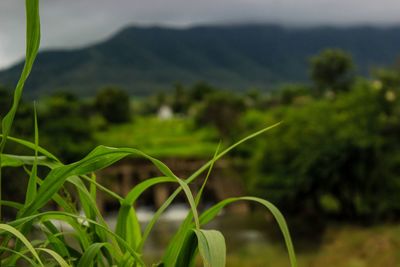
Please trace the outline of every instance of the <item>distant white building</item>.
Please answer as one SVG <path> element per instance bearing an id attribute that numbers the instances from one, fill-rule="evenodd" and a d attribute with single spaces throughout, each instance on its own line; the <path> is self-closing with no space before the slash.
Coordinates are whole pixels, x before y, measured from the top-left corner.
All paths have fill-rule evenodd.
<path id="1" fill-rule="evenodd" d="M 170 106 L 164 105 L 163 105 L 159 108 L 158 113 L 158 118 L 161 120 L 168 120 L 172 118 L 173 118 L 173 112 Z"/>

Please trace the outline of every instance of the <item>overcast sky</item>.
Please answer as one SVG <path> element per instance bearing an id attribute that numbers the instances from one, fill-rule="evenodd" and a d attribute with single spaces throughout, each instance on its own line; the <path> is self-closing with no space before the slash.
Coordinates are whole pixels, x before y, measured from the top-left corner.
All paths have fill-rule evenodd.
<path id="1" fill-rule="evenodd" d="M 106 38 L 119 29 L 129 24 L 163 24 L 180 27 L 201 24 L 240 22 L 265 22 L 289 25 L 351 25 L 358 24 L 387 25 L 400 24 L 400 0 L 256 0 L 41 0 L 42 32 L 42 48 L 51 47 L 73 47 L 85 45 Z M 8 66 L 23 57 L 25 24 L 24 15 L 24 0 L 0 0 L 0 69 Z"/>

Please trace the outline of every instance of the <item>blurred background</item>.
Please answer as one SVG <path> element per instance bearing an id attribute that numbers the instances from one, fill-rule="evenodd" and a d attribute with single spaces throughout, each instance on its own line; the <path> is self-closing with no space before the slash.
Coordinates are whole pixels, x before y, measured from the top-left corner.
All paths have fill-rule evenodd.
<path id="1" fill-rule="evenodd" d="M 265 198 L 278 206 L 287 219 L 301 266 L 382 267 L 400 266 L 400 117 L 400 2 L 393 0 L 374 1 L 258 0 L 171 1 L 85 0 L 79 1 L 43 0 L 41 4 L 42 26 L 42 49 L 25 89 L 25 95 L 16 119 L 13 136 L 34 140 L 33 101 L 37 104 L 41 145 L 68 163 L 79 160 L 97 145 L 138 148 L 166 163 L 180 178 L 186 178 L 214 155 L 219 142 L 225 147 L 254 132 L 278 122 L 282 124 L 241 146 L 214 165 L 201 207 L 205 209 L 227 197 L 249 195 Z M 228 266 L 289 266 L 283 240 L 275 221 L 269 213 L 252 204 L 240 203 L 227 208 L 210 227 L 218 228 L 225 234 L 228 250 Z M 24 44 L 24 1 L 2 0 L 0 6 L 0 118 L 5 115 L 12 101 L 12 92 L 23 66 Z M 159 174 L 150 164 L 139 158 L 128 158 L 96 174 L 99 182 L 124 196 L 135 184 Z M 147 246 L 148 260 L 157 259 L 188 210 L 182 195 L 163 217 Z M 138 201 L 139 217 L 144 226 L 175 187 L 157 186 Z M 5 169 L 5 199 L 18 201 L 24 198 L 26 182 L 14 169 Z M 118 203 L 100 194 L 97 202 L 113 225 Z M 32 154 L 19 146 L 8 143 L 7 153 Z M 195 193 L 201 185 L 200 180 L 191 186 Z"/>

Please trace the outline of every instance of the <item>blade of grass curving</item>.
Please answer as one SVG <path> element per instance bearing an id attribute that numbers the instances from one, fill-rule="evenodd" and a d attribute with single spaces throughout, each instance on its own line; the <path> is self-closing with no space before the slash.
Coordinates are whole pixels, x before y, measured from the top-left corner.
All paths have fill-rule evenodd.
<path id="1" fill-rule="evenodd" d="M 193 238 L 193 234 L 192 223 L 193 213 L 189 212 L 176 233 L 175 233 L 164 254 L 163 261 L 167 266 L 184 266 L 189 263 L 188 260 L 188 256 L 184 254 L 192 255 L 190 250 L 186 251 L 192 246 Z M 213 168 L 216 157 L 217 157 L 221 142 L 219 143 L 213 157 L 212 163 L 209 167 L 206 177 L 196 197 L 196 206 L 198 206 L 200 202 L 203 191 Z"/>
<path id="2" fill-rule="evenodd" d="M 37 189 L 37 180 L 36 175 L 37 177 L 38 156 L 39 136 L 38 130 L 37 111 L 36 107 L 36 103 L 34 103 L 34 134 L 35 148 L 34 153 L 35 151 L 34 160 L 31 172 L 29 179 L 26 193 L 26 197 L 25 204 L 29 204 L 36 197 Z"/>
<path id="3" fill-rule="evenodd" d="M 226 154 L 241 144 L 262 134 L 276 127 L 282 123 L 280 122 L 267 127 L 262 129 L 240 140 L 224 150 L 220 153 L 212 160 L 206 163 L 195 172 L 191 176 L 185 180 L 188 184 L 195 180 L 198 176 L 210 167 L 216 161 L 223 157 Z M 149 223 L 146 227 L 143 235 L 143 239 L 142 244 L 146 240 L 156 222 L 162 214 L 168 207 L 173 201 L 175 197 L 179 194 L 182 189 L 181 186 L 175 190 L 173 194 L 170 195 L 166 201 L 156 212 Z"/>
<path id="4" fill-rule="evenodd" d="M 175 198 L 181 191 L 183 189 L 179 188 L 173 192 L 170 196 L 162 205 L 156 212 L 152 217 L 151 219 L 145 228 L 144 232 L 143 230 L 143 235 L 142 240 L 138 248 L 138 251 L 141 251 L 143 248 L 144 244 L 148 237 L 155 224 L 159 219 L 162 214 L 171 204 Z"/>
<path id="5" fill-rule="evenodd" d="M 68 217 L 66 217 L 62 214 L 43 214 L 45 215 L 41 216 L 39 221 L 42 225 L 46 222 L 50 222 L 55 224 L 56 222 L 60 222 L 68 225 L 73 229 L 76 234 L 77 239 L 77 243 L 81 246 L 82 250 L 85 250 L 90 246 L 91 242 L 91 237 L 88 232 L 87 234 L 86 227 L 81 223 L 82 217 L 78 216 L 78 218 Z M 61 227 L 64 228 L 64 226 Z M 63 229 L 60 230 L 63 231 Z"/>
<path id="6" fill-rule="evenodd" d="M 283 235 L 286 246 L 289 256 L 290 263 L 292 267 L 297 267 L 297 262 L 293 245 L 287 224 L 282 214 L 277 207 L 268 201 L 255 197 L 239 197 L 233 198 L 226 199 L 222 201 L 205 211 L 200 217 L 200 221 L 201 225 L 205 224 L 212 220 L 226 205 L 239 201 L 250 201 L 255 202 L 262 205 L 268 209 L 272 214 L 277 222 L 280 229 Z"/>
<path id="7" fill-rule="evenodd" d="M 186 179 L 187 183 L 191 183 L 194 180 L 202 173 L 209 168 L 210 165 L 217 161 L 232 150 L 243 143 L 260 135 L 280 125 L 282 123 L 280 122 L 277 123 L 272 125 L 268 127 L 262 129 L 254 133 L 243 138 L 227 148 L 217 155 L 214 159 L 209 161 L 206 163 L 195 172 L 188 178 Z"/>
<path id="8" fill-rule="evenodd" d="M 16 254 L 16 256 L 23 259 L 29 263 L 32 267 L 40 266 L 36 263 L 30 258 L 23 253 L 15 250 L 16 249 L 11 249 L 7 247 L 1 246 L 0 247 L 0 251 L 12 253 L 10 254 Z M 3 266 L 1 262 L 0 261 L 0 266 Z"/>
<path id="9" fill-rule="evenodd" d="M 93 174 L 90 177 L 90 186 L 89 191 L 93 201 L 96 202 L 97 198 L 97 187 L 102 186 L 96 182 L 96 177 L 95 173 L 91 173 Z M 110 192 L 112 192 L 111 189 Z"/>
<path id="10" fill-rule="evenodd" d="M 80 179 L 80 178 L 76 176 L 72 176 L 67 179 L 67 181 L 75 186 L 78 192 L 80 198 L 80 202 L 83 206 L 86 211 L 85 214 L 94 214 L 94 217 L 97 217 L 99 221 L 104 227 L 108 227 L 106 222 L 97 208 L 96 201 L 92 198 L 90 193 L 87 190 L 84 184 Z M 52 198 L 56 203 L 66 211 L 72 213 L 76 212 L 74 208 L 63 198 L 56 193 L 55 193 Z M 93 227 L 94 232 L 97 233 L 101 240 L 106 240 L 106 237 L 103 231 L 95 226 L 90 225 L 90 227 Z M 24 226 L 23 233 L 29 232 L 29 228 L 25 227 Z M 112 244 L 116 244 L 116 240 L 111 240 Z M 42 181 L 38 178 L 38 182 L 41 186 Z M 122 200 L 122 198 L 115 194 L 120 200 Z M 26 169 L 26 170 L 29 175 L 29 170 Z"/>
<path id="11" fill-rule="evenodd" d="M 54 251 L 50 249 L 44 248 L 37 248 L 38 251 L 42 251 L 45 252 L 54 258 L 54 259 L 58 264 L 58 266 L 63 267 L 71 267 L 59 254 Z"/>
<path id="12" fill-rule="evenodd" d="M 132 206 L 122 206 L 118 214 L 116 227 L 115 232 L 133 248 L 137 249 L 142 239 L 141 227 L 135 211 Z"/>
<path id="13" fill-rule="evenodd" d="M 22 234 L 15 228 L 10 225 L 6 224 L 0 224 L 0 230 L 7 232 L 13 235 L 19 239 L 26 247 L 32 255 L 38 262 L 40 266 L 44 266 L 39 256 L 32 245 L 26 238 L 23 234 Z"/>
<path id="14" fill-rule="evenodd" d="M 196 206 L 198 206 L 200 202 L 202 195 L 202 194 L 207 183 L 212 170 L 218 154 L 221 144 L 221 142 L 220 141 L 215 152 L 209 168 L 205 179 L 197 195 L 196 196 Z"/>
<path id="15" fill-rule="evenodd" d="M 69 221 L 68 217 L 77 220 L 86 219 L 90 224 L 94 224 L 102 229 L 107 232 L 110 237 L 117 239 L 119 243 L 123 245 L 134 259 L 139 266 L 145 266 L 139 254 L 132 248 L 121 238 L 108 228 L 93 220 L 88 219 L 74 214 L 58 211 L 47 211 L 49 212 L 44 212 L 20 218 L 10 222 L 8 224 L 14 227 L 20 226 L 28 222 L 39 219 L 45 216 L 46 220 L 54 219 L 59 220 Z M 119 257 L 123 255 L 118 255 Z"/>
<path id="16" fill-rule="evenodd" d="M 77 176 L 73 176 L 69 178 L 68 177 L 68 181 L 72 183 L 77 189 L 79 195 L 80 201 L 84 207 L 86 218 L 83 220 L 86 221 L 89 219 L 94 220 L 97 218 L 100 224 L 104 227 L 108 229 L 108 225 L 100 212 L 97 207 L 95 198 L 94 200 L 90 193 L 87 189 L 82 181 Z M 102 241 L 109 241 L 119 249 L 117 242 L 114 238 L 108 239 L 106 234 L 104 230 L 100 229 L 95 225 L 89 224 L 89 228 L 91 228 L 96 235 L 97 238 Z M 91 216 L 93 213 L 93 219 Z"/>
<path id="17" fill-rule="evenodd" d="M 96 262 L 96 258 L 100 255 L 101 257 L 101 248 L 105 248 L 110 251 L 111 254 L 113 254 L 113 250 L 109 243 L 94 243 L 90 245 L 90 246 L 84 253 L 79 261 L 77 265 L 77 267 L 92 267 Z"/>
<path id="18" fill-rule="evenodd" d="M 41 229 L 46 235 L 47 239 L 42 245 L 42 247 L 50 247 L 62 257 L 68 261 L 71 266 L 72 262 L 81 257 L 81 253 L 74 248 L 71 247 L 65 240 L 64 236 L 70 236 L 78 241 L 79 239 L 76 232 L 61 232 L 56 229 L 52 229 L 56 227 L 49 221 L 44 221 L 39 225 Z"/>
<path id="19" fill-rule="evenodd" d="M 25 205 L 29 204 L 36 197 L 37 187 L 37 177 L 38 155 L 38 145 L 39 141 L 38 126 L 37 116 L 36 103 L 34 103 L 34 141 L 35 147 L 34 153 L 35 153 L 31 171 L 29 177 L 26 194 Z M 25 226 L 22 230 L 23 233 L 29 231 L 30 227 L 29 225 L 25 225 Z M 18 241 L 15 246 L 18 250 L 21 245 L 19 241 Z"/>
<path id="20" fill-rule="evenodd" d="M 29 156 L 21 156 L 15 155 L 3 154 L 1 155 L 2 161 L 2 166 L 5 167 L 20 167 L 26 165 L 33 165 L 35 160 L 35 157 Z M 52 166 L 52 163 L 48 161 L 46 157 L 39 157 L 36 159 L 37 165 L 48 166 L 46 167 Z"/>
<path id="21" fill-rule="evenodd" d="M 7 136 L 6 138 L 7 140 L 20 145 L 25 146 L 23 147 L 29 148 L 33 151 L 35 151 L 35 144 L 29 141 L 15 137 Z M 60 160 L 55 156 L 51 153 L 42 147 L 38 146 L 37 151 L 48 158 L 57 162 L 60 162 Z M 3 135 L 1 133 L 0 135 L 3 139 Z"/>
<path id="22" fill-rule="evenodd" d="M 97 188 L 120 202 L 124 201 L 124 197 L 123 199 L 121 196 L 105 187 L 96 181 L 95 175 L 93 172 L 92 177 L 92 178 L 85 175 L 80 175 L 79 177 L 84 180 L 88 181 L 90 184 L 90 195 L 91 195 L 93 200 L 95 201 L 96 199 L 96 194 Z"/>
<path id="23" fill-rule="evenodd" d="M 200 253 L 202 257 L 203 261 L 205 267 L 225 267 L 226 259 L 226 249 L 225 240 L 221 232 L 214 230 L 194 230 L 196 234 L 198 241 L 198 245 Z"/>
<path id="24" fill-rule="evenodd" d="M 3 153 L 7 139 L 7 138 L 11 131 L 12 126 L 18 107 L 22 94 L 25 83 L 30 73 L 38 51 L 40 42 L 40 28 L 39 5 L 39 0 L 25 0 L 26 16 L 26 58 L 25 62 L 20 78 L 14 91 L 13 102 L 10 110 L 5 116 L 2 121 L 2 138 L 0 144 L 0 155 Z M 0 201 L 2 198 L 2 167 L 1 156 L 0 159 Z M 1 206 L 0 204 L 0 222 L 1 220 Z"/>
<path id="25" fill-rule="evenodd" d="M 165 183 L 177 183 L 176 179 L 168 177 L 155 177 L 143 181 L 131 189 L 131 190 L 126 196 L 121 203 L 121 206 L 119 210 L 115 232 L 122 238 L 130 244 L 134 245 L 137 249 L 140 246 L 142 239 L 140 224 L 134 211 L 132 207 L 133 207 L 136 201 L 144 191 L 153 186 L 158 184 Z"/>
<path id="26" fill-rule="evenodd" d="M 45 247 L 49 246 L 50 247 L 62 257 L 67 259 L 71 258 L 71 256 L 69 252 L 69 248 L 64 238 L 64 235 L 70 234 L 77 239 L 79 239 L 78 238 L 75 233 L 58 232 L 57 228 L 55 232 L 54 231 L 54 230 L 51 232 L 47 230 L 49 225 L 53 225 L 50 227 L 55 227 L 52 223 L 47 221 L 47 222 L 42 223 L 44 224 L 46 229 L 43 229 L 44 227 L 41 229 L 45 234 L 47 238 Z"/>
<path id="27" fill-rule="evenodd" d="M 151 157 L 144 153 L 136 149 L 122 148 L 118 149 L 104 146 L 100 146 L 96 148 L 83 159 L 77 162 L 52 169 L 45 179 L 38 191 L 37 196 L 32 203 L 24 208 L 21 215 L 24 216 L 32 214 L 50 200 L 53 194 L 58 191 L 68 177 L 74 176 L 85 175 L 109 166 L 113 163 L 129 155 L 136 155 L 141 156 L 149 160 L 165 175 L 174 178 L 176 177 L 168 167 L 160 161 Z"/>
<path id="28" fill-rule="evenodd" d="M 13 208 L 17 210 L 20 210 L 24 205 L 20 203 L 11 201 L 2 200 L 1 202 L 0 200 L 1 204 L 1 205 Z"/>
<path id="29" fill-rule="evenodd" d="M 185 236 L 185 239 L 183 243 L 184 244 L 181 248 L 178 254 L 177 259 L 173 264 L 163 261 L 163 265 L 165 266 L 182 267 L 191 267 L 195 266 L 195 259 L 198 252 L 198 241 L 194 229 L 191 229 L 191 230 L 188 235 Z M 170 241 L 173 242 L 173 240 Z"/>

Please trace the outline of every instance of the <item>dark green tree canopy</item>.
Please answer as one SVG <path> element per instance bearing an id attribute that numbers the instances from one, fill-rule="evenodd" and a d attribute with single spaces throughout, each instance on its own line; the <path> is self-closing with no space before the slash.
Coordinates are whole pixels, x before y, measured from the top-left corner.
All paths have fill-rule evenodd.
<path id="1" fill-rule="evenodd" d="M 113 87 L 108 87 L 99 91 L 96 97 L 95 102 L 95 106 L 98 110 L 108 122 L 113 123 L 121 123 L 130 121 L 131 116 L 130 109 L 130 100 L 129 96 L 126 91 L 119 88 Z"/>
<path id="2" fill-rule="evenodd" d="M 7 112 L 8 111 L 11 104 L 11 93 L 7 88 L 0 85 L 0 117 L 3 117 Z"/>
<path id="3" fill-rule="evenodd" d="M 344 51 L 339 49 L 326 49 L 321 52 L 317 55 L 311 58 L 310 67 L 310 74 L 313 81 L 319 93 L 322 93 L 328 91 L 338 92 L 343 91 L 348 91 L 348 90 L 353 79 L 353 74 L 354 66 L 353 61 L 351 55 Z"/>

